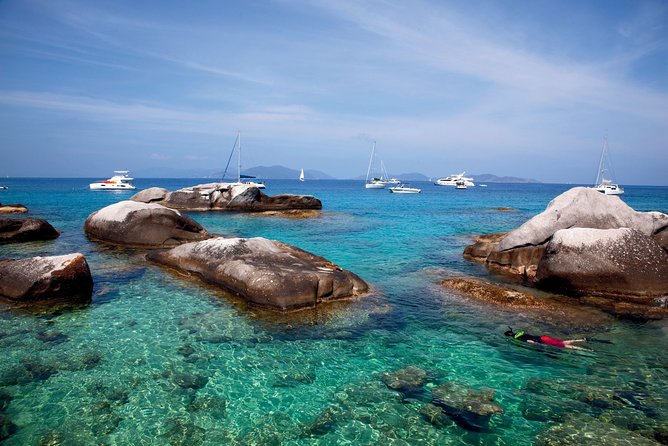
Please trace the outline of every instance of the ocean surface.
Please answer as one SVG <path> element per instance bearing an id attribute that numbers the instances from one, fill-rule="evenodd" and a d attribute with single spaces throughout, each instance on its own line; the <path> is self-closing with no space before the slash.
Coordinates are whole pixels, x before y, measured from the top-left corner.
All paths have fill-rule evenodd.
<path id="1" fill-rule="evenodd" d="M 8 445 L 528 445 L 549 434 L 565 439 L 580 432 L 595 439 L 616 438 L 591 444 L 639 444 L 668 438 L 668 320 L 642 323 L 618 320 L 594 311 L 587 326 L 479 305 L 439 286 L 441 279 L 460 275 L 488 277 L 483 267 L 462 259 L 462 251 L 473 235 L 511 230 L 544 209 L 548 202 L 572 185 L 534 184 L 492 184 L 462 191 L 414 181 L 424 191 L 417 195 L 395 195 L 386 190 L 365 190 L 361 181 L 267 181 L 267 193 L 313 194 L 324 203 L 321 217 L 301 220 L 222 212 L 188 214 L 213 233 L 276 239 L 318 254 L 356 273 L 373 286 L 370 296 L 340 305 L 283 316 L 249 307 L 234 297 L 194 279 L 180 276 L 145 261 L 143 251 L 110 247 L 87 240 L 82 226 L 89 213 L 131 196 L 132 192 L 89 191 L 88 183 L 95 179 L 12 179 L 1 179 L 0 202 L 26 204 L 32 216 L 46 219 L 63 234 L 53 241 L 0 246 L 0 259 L 81 252 L 87 257 L 96 284 L 91 305 L 52 312 L 19 311 L 0 306 L 0 432 L 16 431 L 1 443 Z M 472 389 L 491 388 L 504 413 L 492 416 L 486 428 L 474 430 L 445 416 L 436 420 L 422 414 L 432 388 L 449 381 Z M 565 338 L 586 336 L 612 343 L 589 343 L 590 353 L 520 346 L 502 336 L 507 326 Z M 622 199 L 637 210 L 668 212 L 668 187 L 627 186 Z M 424 392 L 408 396 L 387 388 L 382 375 L 410 365 L 429 371 Z M 207 181 L 194 179 L 136 179 L 137 190 L 155 185 L 173 190 Z"/>

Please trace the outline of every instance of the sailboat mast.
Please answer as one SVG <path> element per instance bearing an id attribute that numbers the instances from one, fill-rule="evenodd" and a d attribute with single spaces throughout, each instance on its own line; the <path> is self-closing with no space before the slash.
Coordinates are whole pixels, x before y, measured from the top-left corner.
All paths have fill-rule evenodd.
<path id="1" fill-rule="evenodd" d="M 375 152 L 376 142 L 374 141 L 373 143 L 371 155 L 370 159 L 367 173 L 366 178 L 366 182 L 368 182 L 372 164 Z"/>
<path id="2" fill-rule="evenodd" d="M 240 130 L 238 133 L 238 179 L 238 183 L 241 183 L 241 141 Z"/>
<path id="3" fill-rule="evenodd" d="M 604 137 L 603 142 L 603 146 L 599 163 L 598 171 L 596 179 L 595 185 L 600 185 L 604 178 L 603 177 L 603 165 L 606 154 L 607 148 L 607 133 Z"/>

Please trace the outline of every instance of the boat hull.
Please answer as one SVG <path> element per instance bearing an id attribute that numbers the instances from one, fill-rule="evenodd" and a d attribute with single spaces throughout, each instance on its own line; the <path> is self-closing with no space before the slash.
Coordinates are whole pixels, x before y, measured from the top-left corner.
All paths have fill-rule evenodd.
<path id="1" fill-rule="evenodd" d="M 400 194 L 416 194 L 421 193 L 421 189 L 415 188 L 407 188 L 391 187 L 393 188 L 389 188 L 389 189 L 391 193 Z"/>
<path id="2" fill-rule="evenodd" d="M 387 186 L 385 185 L 387 184 L 378 182 L 376 183 L 366 183 L 365 186 L 366 189 L 383 189 Z"/>
<path id="3" fill-rule="evenodd" d="M 592 188 L 595 190 L 606 195 L 620 195 L 624 194 L 624 190 L 621 188 L 617 186 L 599 186 Z"/>
<path id="4" fill-rule="evenodd" d="M 122 184 L 100 183 L 91 183 L 89 186 L 91 190 L 133 190 L 137 188 L 130 184 L 120 183 Z"/>

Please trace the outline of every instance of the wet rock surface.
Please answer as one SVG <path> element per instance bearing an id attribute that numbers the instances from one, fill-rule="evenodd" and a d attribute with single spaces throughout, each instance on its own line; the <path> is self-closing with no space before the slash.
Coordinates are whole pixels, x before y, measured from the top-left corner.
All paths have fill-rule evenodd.
<path id="1" fill-rule="evenodd" d="M 224 183 L 209 183 L 190 187 L 171 192 L 158 188 L 151 188 L 140 192 L 134 195 L 131 200 L 147 203 L 158 203 L 166 207 L 179 210 L 200 211 L 220 210 L 254 212 L 299 210 L 318 210 L 322 208 L 322 203 L 317 198 L 306 195 L 294 195 L 288 194 L 269 196 L 263 193 L 260 189 L 246 184 Z M 307 218 L 314 215 L 303 213 L 292 215 L 296 218 Z"/>
<path id="2" fill-rule="evenodd" d="M 34 302 L 39 301 L 62 300 L 72 302 L 89 302 L 92 296 L 93 282 L 88 264 L 82 254 L 76 253 L 61 256 L 39 257 L 17 260 L 0 260 L 0 297 L 11 302 Z"/>
<path id="3" fill-rule="evenodd" d="M 28 242 L 42 240 L 50 240 L 59 237 L 60 233 L 50 224 L 46 220 L 35 218 L 0 218 L 0 243 Z"/>
<path id="4" fill-rule="evenodd" d="M 121 201 L 93 213 L 85 220 L 84 229 L 89 237 L 106 243 L 142 247 L 172 247 L 183 243 L 206 239 L 210 237 L 207 231 L 198 223 L 189 217 L 182 215 L 177 211 L 157 204 L 132 201 Z"/>
<path id="5" fill-rule="evenodd" d="M 494 389 L 475 389 L 459 384 L 452 382 L 447 382 L 432 390 L 432 404 L 442 408 L 445 413 L 461 426 L 473 430 L 482 430 L 487 429 L 490 417 L 495 414 L 502 414 L 506 411 L 494 401 Z"/>
<path id="6" fill-rule="evenodd" d="M 209 282 L 235 293 L 250 303 L 281 310 L 286 310 L 313 307 L 324 302 L 359 296 L 367 291 L 368 285 L 352 272 L 346 271 L 325 259 L 289 245 L 261 238 L 244 239 L 240 238 L 216 238 L 200 242 L 190 243 L 165 251 L 158 251 L 147 254 L 148 259 L 183 272 L 194 274 Z"/>

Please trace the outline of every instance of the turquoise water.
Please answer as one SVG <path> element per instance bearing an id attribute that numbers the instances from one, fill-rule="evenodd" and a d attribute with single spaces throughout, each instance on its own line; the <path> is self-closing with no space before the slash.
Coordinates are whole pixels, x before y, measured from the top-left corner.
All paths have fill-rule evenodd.
<path id="1" fill-rule="evenodd" d="M 224 293 L 199 282 L 174 275 L 144 261 L 143 252 L 103 246 L 87 240 L 81 226 L 90 212 L 133 195 L 127 192 L 90 192 L 86 179 L 6 179 L 9 190 L 0 191 L 0 202 L 26 204 L 32 216 L 45 218 L 64 234 L 55 241 L 0 246 L 0 259 L 79 252 L 86 255 L 96 283 L 91 305 L 48 313 L 25 313 L 0 306 L 0 418 L 17 429 L 3 444 L 234 445 L 529 445 L 548 428 L 564 423 L 586 431 L 596 421 L 633 439 L 635 435 L 658 438 L 668 432 L 668 322 L 633 323 L 593 314 L 587 327 L 566 321 L 551 322 L 472 303 L 438 286 L 439 280 L 456 275 L 486 275 L 484 268 L 464 260 L 460 254 L 472 235 L 510 230 L 540 211 L 569 185 L 492 185 L 460 191 L 418 182 L 422 195 L 392 195 L 388 191 L 366 190 L 356 181 L 269 181 L 266 193 L 310 193 L 324 201 L 322 217 L 304 220 L 226 213 L 190 213 L 212 233 L 265 237 L 290 243 L 327 258 L 358 274 L 373 286 L 373 293 L 362 300 L 283 317 L 246 306 Z M 475 388 L 490 387 L 506 413 L 491 417 L 489 428 L 476 433 L 446 419 L 434 424 L 420 413 L 431 388 L 448 380 Z M 507 324 L 563 337 L 585 336 L 613 341 L 588 345 L 595 351 L 582 353 L 528 348 L 509 343 L 502 335 Z M 414 364 L 431 373 L 424 395 L 407 396 L 386 388 L 381 374 Z M 627 186 L 623 199 L 637 210 L 668 212 L 668 188 Z M 156 185 L 172 189 L 203 182 L 199 180 L 135 180 L 138 189 Z"/>

